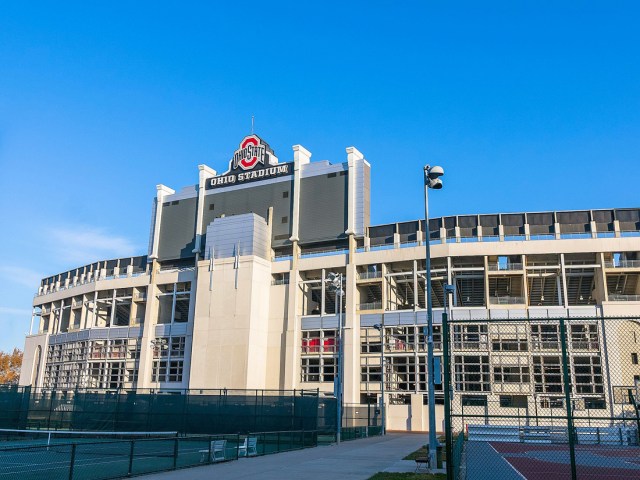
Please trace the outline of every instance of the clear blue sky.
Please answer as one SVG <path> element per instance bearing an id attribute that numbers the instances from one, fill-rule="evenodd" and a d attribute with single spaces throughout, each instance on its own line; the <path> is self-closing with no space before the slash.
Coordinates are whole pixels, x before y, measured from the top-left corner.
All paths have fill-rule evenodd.
<path id="1" fill-rule="evenodd" d="M 430 161 L 446 167 L 445 189 L 431 196 L 432 215 L 638 206 L 640 162 L 640 6 L 637 2 L 323 2 L 277 2 L 127 3 L 104 2 L 98 7 L 83 2 L 4 2 L 0 16 L 0 228 L 0 350 L 22 345 L 38 278 L 100 259 L 146 253 L 152 197 L 159 182 L 177 188 L 196 182 L 199 162 L 223 171 L 240 138 L 249 132 L 251 114 L 256 116 L 256 131 L 272 145 L 281 161 L 290 161 L 293 144 L 302 144 L 313 153 L 312 160 L 345 161 L 345 146 L 357 146 L 372 164 L 372 223 L 415 219 L 422 215 L 421 166 Z"/>

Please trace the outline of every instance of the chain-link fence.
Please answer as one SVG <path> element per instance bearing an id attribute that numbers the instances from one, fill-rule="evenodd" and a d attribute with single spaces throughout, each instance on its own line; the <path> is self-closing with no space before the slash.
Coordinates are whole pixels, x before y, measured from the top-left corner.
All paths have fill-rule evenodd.
<path id="1" fill-rule="evenodd" d="M 522 478 L 613 479 L 640 478 L 639 416 L 640 378 L 640 318 L 576 318 L 504 320 L 447 320 L 445 315 L 443 326 L 445 346 L 445 416 L 448 458 L 453 459 L 448 472 L 451 479 L 466 471 L 466 478 L 511 478 L 515 472 Z M 467 439 L 464 446 L 465 468 L 461 468 L 462 439 Z"/>
<path id="2" fill-rule="evenodd" d="M 257 456 L 317 446 L 317 431 L 285 431 L 274 432 L 250 433 L 246 435 L 194 435 L 169 438 L 140 439 L 124 441 L 49 443 L 45 445 L 23 445 L 4 442 L 0 445 L 0 479 L 35 480 L 45 478 L 53 480 L 105 480 L 234 460 L 248 456 Z"/>
<path id="3" fill-rule="evenodd" d="M 194 434 L 242 433 L 260 431 L 317 431 L 320 417 L 323 424 L 319 428 L 335 428 L 335 399 L 329 398 L 321 399 L 326 411 L 321 412 L 318 391 L 220 390 L 198 390 L 175 394 L 164 394 L 132 392 L 114 392 L 100 393 L 83 391 L 57 392 L 31 390 L 27 387 L 1 387 L 0 392 L 0 428 L 85 430 L 98 431 L 172 431 Z"/>

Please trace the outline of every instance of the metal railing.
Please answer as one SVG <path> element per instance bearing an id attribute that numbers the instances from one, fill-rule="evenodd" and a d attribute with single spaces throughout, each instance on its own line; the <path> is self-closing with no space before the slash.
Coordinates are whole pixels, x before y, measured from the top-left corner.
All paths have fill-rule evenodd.
<path id="1" fill-rule="evenodd" d="M 640 260 L 621 260 L 617 261 L 605 261 L 605 268 L 640 268 Z"/>
<path id="2" fill-rule="evenodd" d="M 636 302 L 640 301 L 640 295 L 634 295 L 636 294 L 631 295 L 621 294 L 611 294 L 611 292 L 608 296 L 609 301 L 621 301 Z"/>
<path id="3" fill-rule="evenodd" d="M 366 272 L 359 272 L 357 276 L 358 280 L 362 280 L 375 279 L 382 278 L 382 272 L 380 271 L 371 272 L 373 271 L 368 271 Z"/>
<path id="4" fill-rule="evenodd" d="M 494 263 L 488 264 L 488 271 L 506 271 L 523 270 L 523 263 L 513 263 L 509 262 L 507 263 Z"/>
<path id="5" fill-rule="evenodd" d="M 348 253 L 348 249 L 327 249 L 323 250 L 318 250 L 303 252 L 302 251 L 299 258 L 307 258 L 321 256 L 339 255 Z"/>
<path id="6" fill-rule="evenodd" d="M 357 305 L 357 310 L 365 311 L 368 310 L 375 310 L 382 309 L 382 303 L 383 302 L 379 301 L 378 302 L 374 302 L 362 303 Z"/>
<path id="7" fill-rule="evenodd" d="M 157 271 L 157 273 L 165 273 L 180 272 L 195 271 L 195 266 L 191 266 L 187 267 L 160 267 Z"/>
<path id="8" fill-rule="evenodd" d="M 524 297 L 518 296 L 493 296 L 489 298 L 489 303 L 497 305 L 505 305 L 522 304 L 526 303 Z"/>

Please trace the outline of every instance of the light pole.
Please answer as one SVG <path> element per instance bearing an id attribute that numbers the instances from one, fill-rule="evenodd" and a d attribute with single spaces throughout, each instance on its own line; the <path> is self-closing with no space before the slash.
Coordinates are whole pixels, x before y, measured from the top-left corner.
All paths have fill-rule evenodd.
<path id="1" fill-rule="evenodd" d="M 382 324 L 375 324 L 374 328 L 379 331 L 380 335 L 381 357 L 381 423 L 381 431 L 382 435 L 386 435 L 386 426 L 385 403 L 384 393 L 385 375 L 385 369 L 384 346 L 384 320 Z"/>
<path id="2" fill-rule="evenodd" d="M 428 385 L 428 406 L 429 428 L 429 446 L 430 468 L 433 469 L 437 467 L 436 463 L 437 459 L 436 454 L 438 444 L 436 433 L 436 422 L 434 390 L 434 365 L 433 322 L 431 283 L 430 237 L 428 203 L 428 189 L 441 189 L 443 185 L 439 177 L 445 174 L 442 167 L 425 165 L 424 170 L 424 189 L 425 211 L 425 221 L 426 239 L 425 243 L 426 257 L 426 285 L 427 307 L 427 350 L 428 356 L 427 363 Z"/>
<path id="3" fill-rule="evenodd" d="M 343 274 L 330 272 L 325 280 L 330 290 L 335 291 L 338 302 L 338 318 L 339 322 L 338 337 L 338 370 L 336 380 L 334 383 L 334 388 L 337 405 L 337 412 L 336 441 L 339 445 L 341 441 L 342 415 L 343 393 L 343 376 L 344 372 L 343 357 L 343 345 L 344 329 L 342 308 L 344 291 L 343 290 Z"/>

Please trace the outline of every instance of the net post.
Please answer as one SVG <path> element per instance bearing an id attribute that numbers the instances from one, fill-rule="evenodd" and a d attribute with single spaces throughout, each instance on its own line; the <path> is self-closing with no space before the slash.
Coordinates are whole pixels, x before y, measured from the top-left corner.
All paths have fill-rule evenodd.
<path id="1" fill-rule="evenodd" d="M 134 446 L 135 442 L 133 439 L 130 443 L 129 462 L 128 471 L 128 475 L 132 475 L 133 460 L 134 450 Z"/>
<path id="2" fill-rule="evenodd" d="M 211 436 L 209 436 L 208 445 L 208 458 L 207 463 L 211 463 L 212 461 L 212 447 L 213 437 Z M 223 455 L 226 455 L 226 452 L 223 452 Z"/>
<path id="3" fill-rule="evenodd" d="M 71 447 L 70 467 L 69 468 L 69 480 L 73 480 L 74 467 L 76 452 L 76 445 L 74 442 Z"/>

